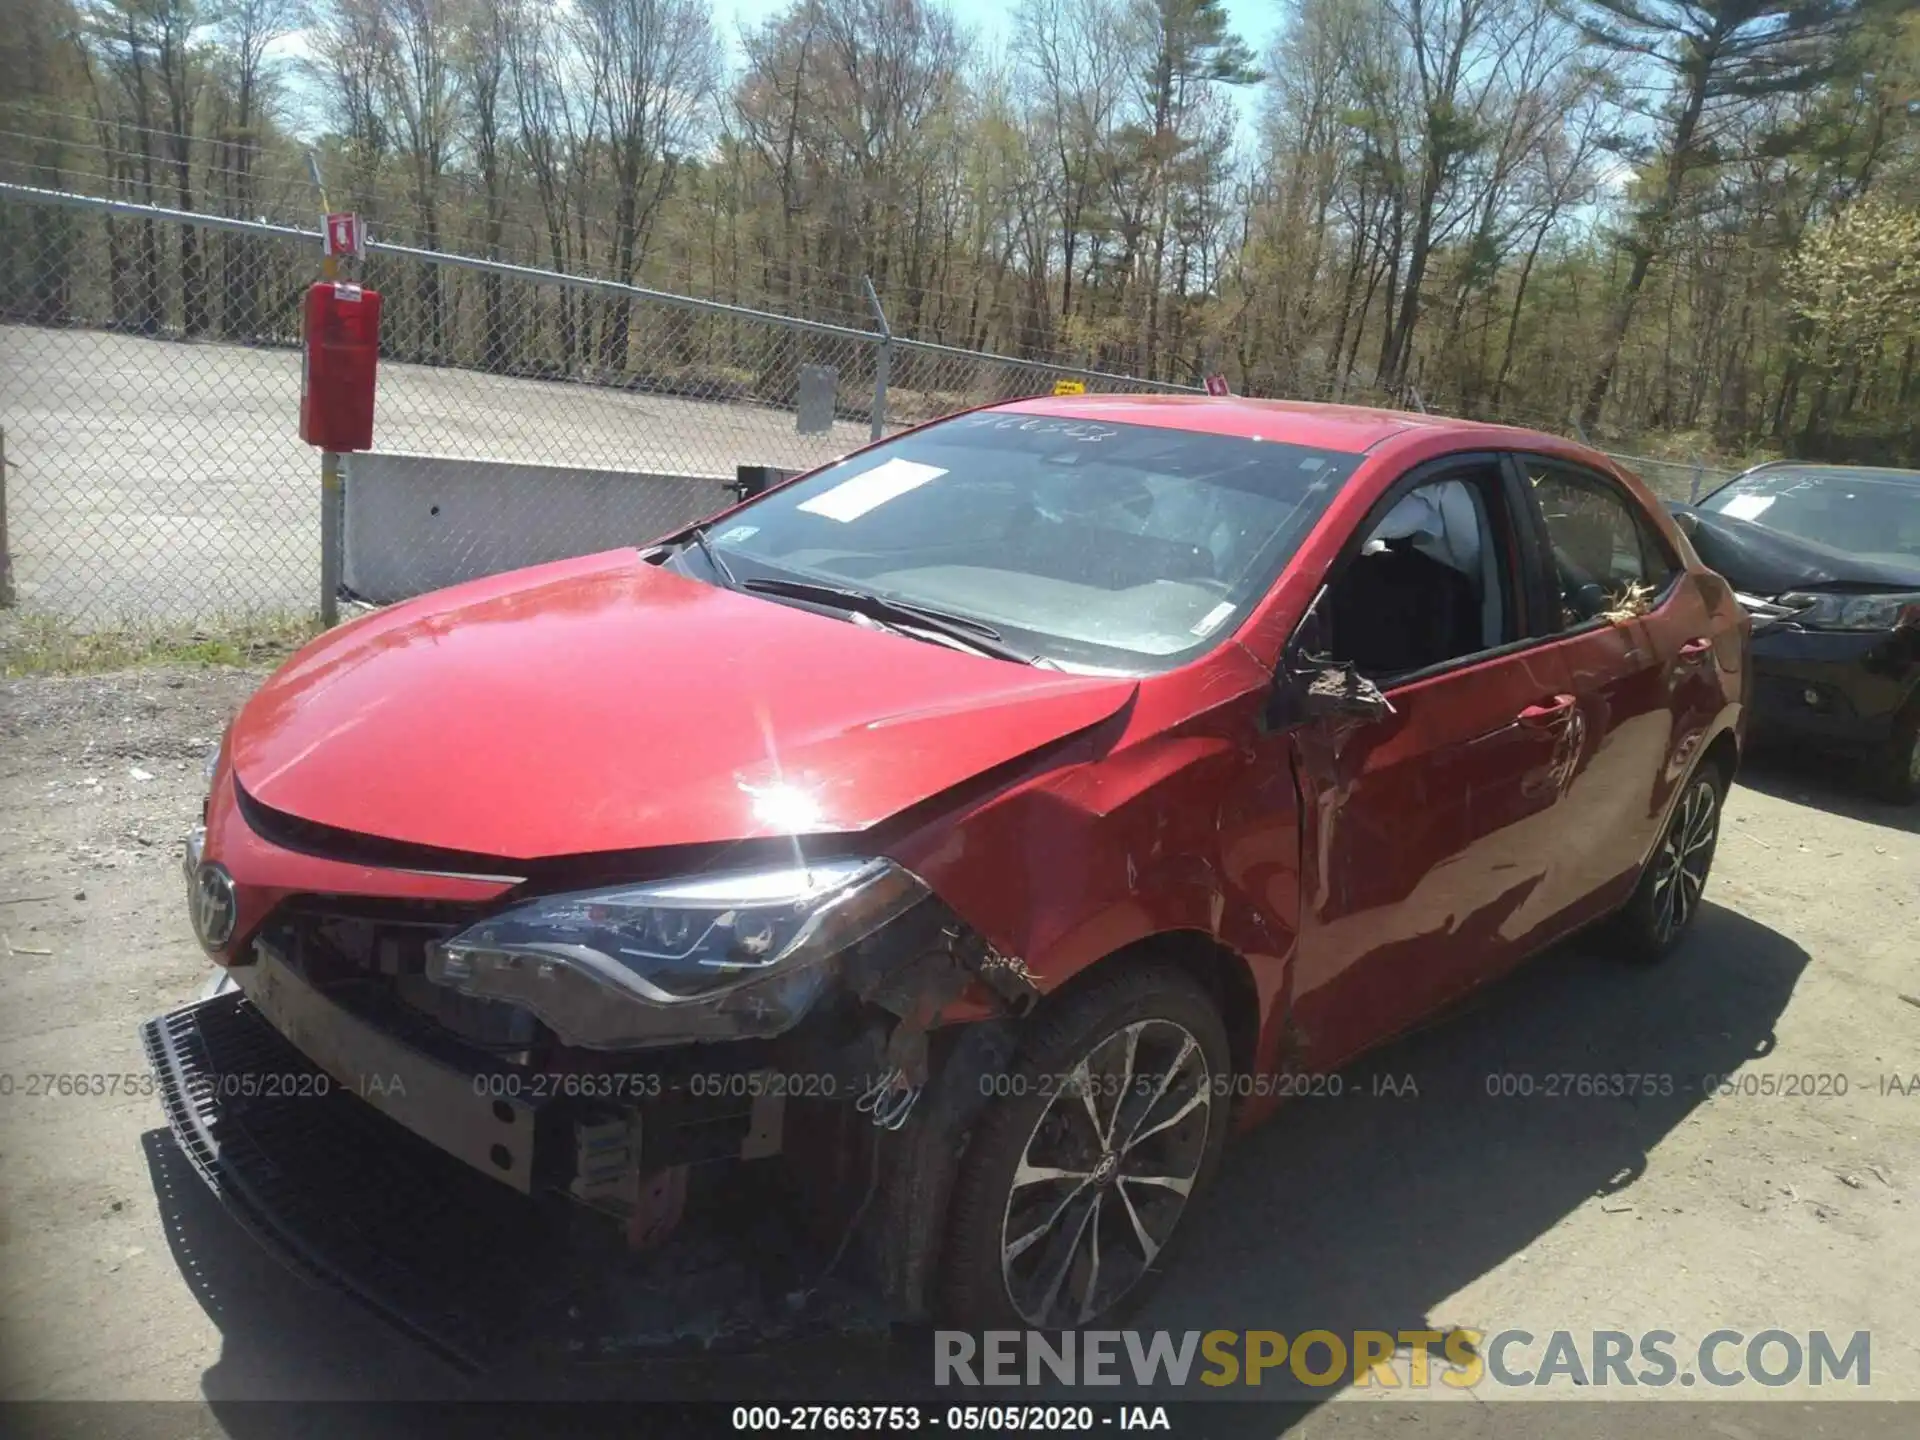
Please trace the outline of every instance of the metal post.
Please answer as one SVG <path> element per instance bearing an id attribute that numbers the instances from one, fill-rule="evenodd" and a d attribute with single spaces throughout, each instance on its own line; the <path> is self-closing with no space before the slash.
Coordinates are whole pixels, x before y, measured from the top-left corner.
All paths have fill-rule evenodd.
<path id="1" fill-rule="evenodd" d="M 0 607 L 13 606 L 16 602 L 8 537 L 7 514 L 7 469 L 5 453 L 5 431 L 0 427 Z"/>
<path id="2" fill-rule="evenodd" d="M 321 455 L 321 596 L 320 613 L 323 626 L 330 627 L 338 622 L 338 595 L 342 578 L 342 552 L 343 548 L 341 454 L 324 450 Z"/>
<path id="3" fill-rule="evenodd" d="M 327 239 L 325 233 L 330 205 L 318 160 L 313 150 L 308 149 L 305 156 L 311 181 L 320 201 L 323 252 L 321 266 L 323 279 L 331 282 L 339 279 L 339 264 L 336 257 L 327 252 Z"/>
<path id="4" fill-rule="evenodd" d="M 875 365 L 875 389 L 869 438 L 877 441 L 883 436 L 886 424 L 887 394 L 890 377 L 892 334 L 886 317 L 870 277 L 863 277 L 865 292 L 879 329 L 880 336 Z"/>
<path id="5" fill-rule="evenodd" d="M 1704 462 L 1696 461 L 1690 483 L 1689 503 L 1694 503 L 1698 501 L 1703 481 Z"/>

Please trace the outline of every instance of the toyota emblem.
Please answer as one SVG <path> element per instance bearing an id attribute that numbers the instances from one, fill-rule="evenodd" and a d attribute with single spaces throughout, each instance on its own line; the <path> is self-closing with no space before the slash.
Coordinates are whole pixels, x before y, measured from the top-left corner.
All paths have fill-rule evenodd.
<path id="1" fill-rule="evenodd" d="M 223 867 L 214 862 L 202 862 L 193 873 L 189 896 L 191 920 L 196 936 L 204 948 L 215 953 L 221 951 L 232 937 L 237 919 L 237 898 L 233 881 Z"/>

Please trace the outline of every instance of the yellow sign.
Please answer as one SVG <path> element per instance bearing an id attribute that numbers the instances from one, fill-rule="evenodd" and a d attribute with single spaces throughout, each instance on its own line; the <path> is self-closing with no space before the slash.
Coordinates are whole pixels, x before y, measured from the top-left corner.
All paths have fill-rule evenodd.
<path id="1" fill-rule="evenodd" d="M 1075 379 L 1060 379 L 1055 382 L 1052 393 L 1057 396 L 1086 394 L 1086 386 L 1083 381 Z"/>

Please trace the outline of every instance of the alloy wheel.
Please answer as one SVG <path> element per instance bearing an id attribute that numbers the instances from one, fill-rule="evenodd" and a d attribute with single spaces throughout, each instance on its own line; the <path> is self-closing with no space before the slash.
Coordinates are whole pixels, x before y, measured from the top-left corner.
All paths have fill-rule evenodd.
<path id="1" fill-rule="evenodd" d="M 1212 1124 L 1213 1078 L 1203 1049 L 1189 1029 L 1169 1019 L 1146 1019 L 1126 1025 L 1097 1043 L 1067 1072 L 1028 1137 L 1012 1178 L 1001 1224 L 1001 1270 L 1007 1294 L 1024 1321 L 1037 1328 L 1083 1325 L 1116 1305 L 1143 1280 L 1174 1231 L 1205 1160 Z"/>
<path id="2" fill-rule="evenodd" d="M 1719 819 L 1719 794 L 1711 779 L 1695 779 L 1674 819 L 1655 859 L 1653 886 L 1654 918 L 1658 940 L 1664 945 L 1683 929 L 1697 908 L 1710 868 Z"/>

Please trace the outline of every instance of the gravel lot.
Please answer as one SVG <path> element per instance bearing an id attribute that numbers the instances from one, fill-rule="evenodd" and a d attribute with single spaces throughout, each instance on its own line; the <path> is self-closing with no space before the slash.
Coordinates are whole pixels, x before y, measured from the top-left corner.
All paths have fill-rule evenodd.
<path id="1" fill-rule="evenodd" d="M 10 475 L 8 510 L 16 579 L 23 605 L 95 621 L 205 619 L 236 612 L 306 610 L 318 595 L 319 459 L 296 435 L 301 363 L 295 352 L 0 324 L 0 418 Z M 866 442 L 866 426 L 839 422 L 828 435 L 798 436 L 792 412 L 396 363 L 381 364 L 378 402 L 378 448 L 390 451 L 730 478 L 741 461 L 795 467 L 818 463 Z"/>
<path id="2" fill-rule="evenodd" d="M 1876 806 L 1812 772 L 1759 768 L 1731 796 L 1708 910 L 1683 952 L 1659 970 L 1628 970 L 1576 945 L 1545 957 L 1471 1006 L 1360 1066 L 1348 1088 L 1367 1092 L 1369 1076 L 1411 1077 L 1419 1093 L 1300 1102 L 1234 1149 L 1181 1264 L 1137 1323 L 1143 1328 L 1478 1328 L 1671 1330 L 1694 1342 L 1715 1328 L 1872 1331 L 1872 1399 L 1920 1399 L 1920 1097 L 1883 1093 L 1882 1076 L 1920 1076 L 1919 813 Z M 26 1077 L 40 1072 L 142 1072 L 136 1023 L 195 995 L 207 972 L 184 918 L 176 841 L 199 801 L 203 753 L 259 674 L 154 668 L 117 675 L 0 682 L 0 1075 L 14 1077 L 0 1114 L 0 1398 L 246 1399 L 530 1393 L 526 1378 L 464 1379 L 345 1302 L 305 1288 L 237 1231 L 175 1158 L 152 1097 L 27 1097 Z M 679 1362 L 544 1379 L 573 1393 L 869 1399 L 906 1361 L 835 1349 L 729 1363 Z M 1670 1074 L 1672 1094 L 1608 1099 L 1490 1098 L 1487 1076 L 1571 1071 Z M 1702 1075 L 1844 1075 L 1844 1097 L 1701 1096 Z M 1745 1420 L 1692 1434 L 1813 1433 Z M 1823 1392 L 1744 1388 L 1740 1398 L 1809 1399 Z"/>

